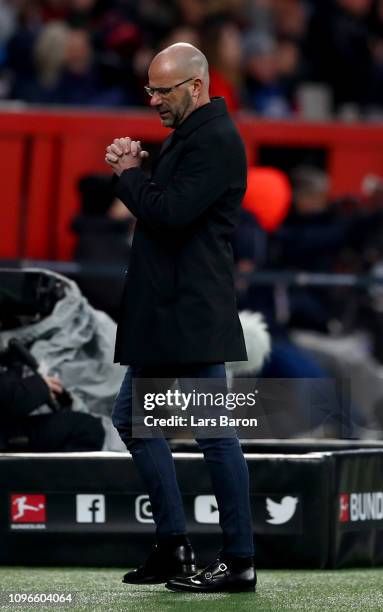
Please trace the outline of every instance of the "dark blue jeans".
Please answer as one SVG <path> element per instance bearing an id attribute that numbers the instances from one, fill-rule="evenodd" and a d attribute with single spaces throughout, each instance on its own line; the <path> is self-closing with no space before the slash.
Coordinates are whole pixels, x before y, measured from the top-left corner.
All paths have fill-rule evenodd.
<path id="1" fill-rule="evenodd" d="M 186 523 L 182 500 L 176 477 L 174 461 L 168 444 L 165 438 L 132 438 L 131 432 L 132 416 L 132 380 L 137 377 L 150 378 L 183 378 L 196 379 L 220 378 L 226 390 L 226 375 L 224 363 L 210 365 L 183 365 L 152 367 L 132 367 L 128 369 L 116 400 L 112 415 L 112 421 L 129 451 L 142 478 L 150 499 L 158 538 L 186 533 Z M 217 500 L 223 537 L 222 553 L 232 556 L 247 557 L 254 555 L 252 524 L 249 495 L 249 479 L 248 468 L 237 437 L 224 438 L 197 438 L 196 440 L 209 468 L 214 493 Z"/>

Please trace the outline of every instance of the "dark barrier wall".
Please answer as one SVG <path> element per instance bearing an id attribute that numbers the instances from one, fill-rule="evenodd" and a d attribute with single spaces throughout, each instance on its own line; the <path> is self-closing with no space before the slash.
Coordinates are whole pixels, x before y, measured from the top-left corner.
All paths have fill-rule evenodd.
<path id="1" fill-rule="evenodd" d="M 331 497 L 331 467 L 323 453 L 310 453 L 306 455 L 248 455 L 251 486 L 254 531 L 256 539 L 256 557 L 260 567 L 306 567 L 325 568 L 328 557 L 328 539 Z"/>
<path id="2" fill-rule="evenodd" d="M 143 490 L 130 456 L 116 453 L 25 455 L 0 454 L 0 563 L 30 565 L 47 564 L 56 565 L 131 566 L 143 560 L 153 540 L 154 529 L 149 501 Z M 259 567 L 335 568 L 383 564 L 383 450 L 351 450 L 300 454 L 247 454 L 251 483 L 251 499 L 257 547 L 256 557 Z M 216 502 L 211 493 L 210 482 L 202 456 L 198 454 L 175 453 L 177 472 L 184 499 L 189 532 L 199 554 L 199 563 L 207 563 L 219 549 L 221 543 Z"/>
<path id="3" fill-rule="evenodd" d="M 333 455 L 335 478 L 334 515 L 332 520 L 333 532 L 331 539 L 331 547 L 330 564 L 334 567 L 340 567 L 368 565 L 383 565 L 383 451 L 356 451 L 339 452 Z"/>
<path id="4" fill-rule="evenodd" d="M 153 539 L 153 526 L 149 504 L 129 455 L 97 453 L 78 455 L 1 455 L 0 460 L 0 564 L 32 564 L 124 565 L 128 566 L 141 562 Z M 331 464 L 326 453 L 309 453 L 305 455 L 269 455 L 248 454 L 251 483 L 251 499 L 257 543 L 257 559 L 260 567 L 325 567 L 329 556 L 328 544 L 329 522 L 331 514 Z M 175 457 L 180 485 L 184 497 L 189 533 L 198 551 L 200 564 L 210 561 L 221 545 L 217 506 L 211 492 L 210 482 L 202 456 L 177 453 Z"/>
<path id="5" fill-rule="evenodd" d="M 79 209 L 77 186 L 79 178 L 88 173 L 100 172 L 109 173 L 104 162 L 105 147 L 116 137 L 127 134 L 152 148 L 166 137 L 168 130 L 162 128 L 157 115 L 150 111 L 119 113 L 42 110 L 4 112 L 0 112 L 0 164 L 4 178 L 1 192 L 2 222 L 0 229 L 0 258 L 59 259 L 71 259 L 75 239 L 70 230 L 70 222 Z M 259 120 L 250 115 L 242 114 L 235 119 L 245 143 L 248 161 L 251 166 L 262 161 L 262 151 L 269 149 L 310 149 L 323 152 L 331 179 L 332 195 L 337 197 L 349 194 L 359 194 L 362 178 L 369 174 L 381 175 L 383 171 L 383 125 L 326 123 L 275 122 Z"/>

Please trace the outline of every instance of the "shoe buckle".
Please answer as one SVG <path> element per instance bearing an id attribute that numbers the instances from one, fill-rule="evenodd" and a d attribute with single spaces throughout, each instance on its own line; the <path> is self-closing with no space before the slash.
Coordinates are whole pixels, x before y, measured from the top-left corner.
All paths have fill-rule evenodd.
<path id="1" fill-rule="evenodd" d="M 212 578 L 212 573 L 210 572 L 206 572 L 204 576 L 206 578 L 204 579 L 211 580 Z"/>
<path id="2" fill-rule="evenodd" d="M 220 571 L 224 572 L 225 571 L 228 569 L 226 564 L 224 563 L 220 563 L 219 567 Z"/>

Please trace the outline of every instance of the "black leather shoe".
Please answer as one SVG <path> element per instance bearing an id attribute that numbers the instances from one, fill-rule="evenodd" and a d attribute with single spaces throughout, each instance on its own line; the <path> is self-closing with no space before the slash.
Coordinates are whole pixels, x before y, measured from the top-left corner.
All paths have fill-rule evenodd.
<path id="1" fill-rule="evenodd" d="M 231 562 L 222 559 L 218 559 L 202 571 L 193 576 L 189 577 L 177 578 L 169 579 L 165 586 L 172 591 L 178 591 L 201 592 L 205 593 L 212 592 L 234 592 L 255 591 L 257 580 L 255 567 L 253 561 L 248 567 L 242 568 L 235 567 Z"/>
<path id="2" fill-rule="evenodd" d="M 128 572 L 123 577 L 122 582 L 130 584 L 153 584 L 166 582 L 170 578 L 178 576 L 183 577 L 187 577 L 196 573 L 195 555 L 193 549 L 189 540 L 185 537 L 181 544 L 179 540 L 177 544 L 163 543 L 159 543 L 155 544 L 149 556 L 143 564 L 136 569 Z"/>

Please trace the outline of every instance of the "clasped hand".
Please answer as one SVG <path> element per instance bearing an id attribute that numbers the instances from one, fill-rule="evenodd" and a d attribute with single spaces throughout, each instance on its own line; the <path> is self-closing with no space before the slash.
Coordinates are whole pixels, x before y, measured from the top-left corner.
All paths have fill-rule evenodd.
<path id="1" fill-rule="evenodd" d="M 140 167 L 143 159 L 149 157 L 149 153 L 142 150 L 141 143 L 140 141 L 135 141 L 128 137 L 123 138 L 118 138 L 113 141 L 113 143 L 106 148 L 105 162 L 113 169 L 114 173 L 120 176 L 123 171 L 132 168 Z"/>

